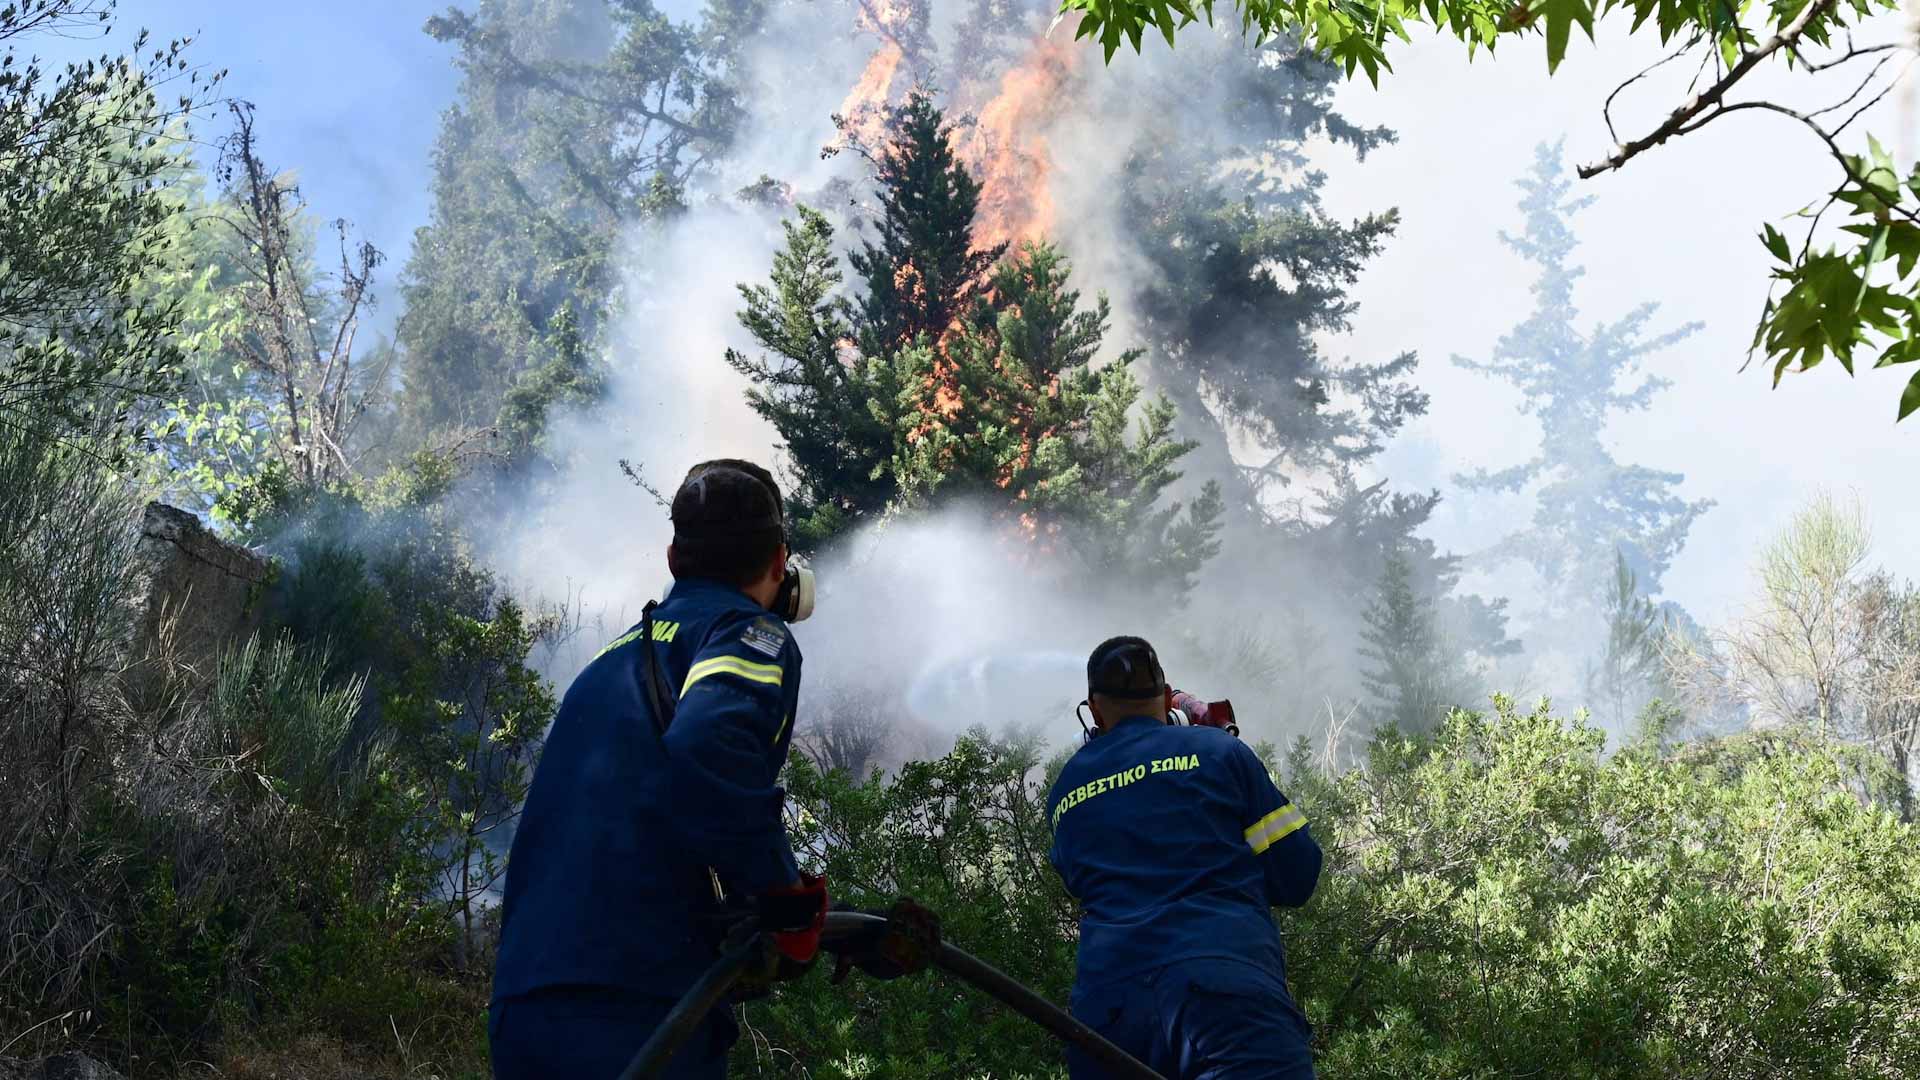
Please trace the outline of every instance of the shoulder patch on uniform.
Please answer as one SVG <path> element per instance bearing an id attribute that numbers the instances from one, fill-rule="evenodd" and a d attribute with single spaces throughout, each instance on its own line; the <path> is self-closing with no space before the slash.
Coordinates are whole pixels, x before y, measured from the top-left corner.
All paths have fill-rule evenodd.
<path id="1" fill-rule="evenodd" d="M 788 629 L 777 620 L 767 616 L 761 616 L 753 621 L 742 634 L 740 640 L 745 646 L 770 657 L 777 657 L 787 639 Z"/>

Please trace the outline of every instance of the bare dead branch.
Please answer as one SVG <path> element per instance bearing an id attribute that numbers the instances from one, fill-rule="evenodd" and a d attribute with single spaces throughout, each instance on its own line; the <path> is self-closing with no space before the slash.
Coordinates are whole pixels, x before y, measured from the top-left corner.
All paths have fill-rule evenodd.
<path id="1" fill-rule="evenodd" d="M 1904 207 L 1896 201 L 1889 202 L 1866 183 L 1866 178 L 1857 171 L 1832 134 L 1807 114 L 1773 102 L 1753 101 L 1724 106 L 1708 116 L 1683 129 L 1682 133 L 1697 130 L 1718 117 L 1744 111 L 1757 110 L 1775 113 L 1798 121 L 1822 140 L 1829 152 L 1850 180 L 1873 195 L 1890 212 L 1920 225 L 1920 211 Z"/>
<path id="2" fill-rule="evenodd" d="M 1876 62 L 1852 93 L 1838 102 L 1807 114 L 1810 118 L 1819 117 L 1844 109 L 1858 99 L 1874 82 L 1886 65 L 1894 57 L 1887 55 Z M 1848 119 L 1832 131 L 1836 135 L 1845 130 L 1866 109 L 1884 100 L 1898 82 L 1897 78 L 1868 101 L 1865 106 L 1853 113 Z"/>
<path id="3" fill-rule="evenodd" d="M 1851 45 L 1851 31 L 1848 32 L 1849 46 L 1842 54 L 1832 60 L 1816 63 L 1802 61 L 1808 73 L 1818 73 L 1842 66 L 1853 61 L 1871 55 L 1898 51 L 1909 47 L 1902 43 L 1890 43 L 1862 48 L 1857 48 Z"/>
<path id="4" fill-rule="evenodd" d="M 1609 131 L 1609 136 L 1617 145 L 1620 141 L 1611 113 L 1615 100 L 1632 85 L 1646 78 L 1659 69 L 1683 56 L 1701 41 L 1700 35 L 1696 35 L 1677 50 L 1627 79 L 1612 91 L 1603 104 L 1603 119 Z"/>

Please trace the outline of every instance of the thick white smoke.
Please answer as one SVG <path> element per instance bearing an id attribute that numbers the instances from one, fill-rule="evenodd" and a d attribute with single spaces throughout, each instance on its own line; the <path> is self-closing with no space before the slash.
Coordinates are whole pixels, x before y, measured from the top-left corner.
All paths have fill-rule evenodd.
<path id="1" fill-rule="evenodd" d="M 757 350 L 737 320 L 739 282 L 765 282 L 781 236 L 778 214 L 732 194 L 768 176 L 838 221 L 858 216 L 871 197 L 865 162 L 851 152 L 824 159 L 819 151 L 838 136 L 831 120 L 875 49 L 875 38 L 854 33 L 851 6 L 788 11 L 771 47 L 756 56 L 755 126 L 683 218 L 639 230 L 628 239 L 623 306 L 606 355 L 611 375 L 607 399 L 590 410 L 556 415 L 549 442 L 563 473 L 530 487 L 518 506 L 505 509 L 488 555 L 527 597 L 550 604 L 564 602 L 580 621 L 579 633 L 550 658 L 546 672 L 562 688 L 597 647 L 637 618 L 640 606 L 668 585 L 663 551 L 670 532 L 665 509 L 622 474 L 618 461 L 630 460 L 666 495 L 699 459 L 737 455 L 779 467 L 777 437 L 744 400 L 747 383 L 722 360 L 727 348 Z M 937 750 L 967 726 L 1037 725 L 1064 741 L 1077 735 L 1071 709 L 1084 690 L 1084 657 L 1097 642 L 1121 632 L 1147 636 L 1159 645 L 1174 683 L 1209 698 L 1233 694 L 1248 738 L 1288 739 L 1318 722 L 1280 711 L 1291 692 L 1268 684 L 1259 670 L 1198 648 L 1194 642 L 1231 640 L 1219 626 L 1231 622 L 1250 635 L 1263 632 L 1258 591 L 1194 598 L 1179 612 L 1162 610 L 1124 579 L 1097 595 L 1049 577 L 997 532 L 986 513 L 958 506 L 867 527 L 823 560 L 820 614 L 796 631 L 806 658 L 802 724 L 852 700 L 879 711 L 907 750 Z M 1032 130 L 1050 147 L 1049 193 L 1055 212 L 1048 233 L 1071 257 L 1084 304 L 1104 292 L 1115 306 L 1104 359 L 1140 343 L 1129 303 L 1149 273 L 1113 200 L 1133 138 L 1195 138 L 1228 108 L 1208 88 L 1219 63 L 1248 61 L 1231 40 L 1196 37 L 1180 53 L 1100 70 L 1095 50 L 1078 49 L 1067 101 L 1045 102 Z M 995 90 L 1004 71 L 1028 58 L 1047 23 L 1037 17 L 1031 38 L 964 80 L 974 95 Z M 934 9 L 936 49 L 944 54 L 958 47 L 953 4 Z M 970 104 L 941 99 L 957 119 Z"/>
<path id="2" fill-rule="evenodd" d="M 664 554 L 671 532 L 664 507 L 623 473 L 624 460 L 667 496 L 691 465 L 714 456 L 770 460 L 774 434 L 745 404 L 741 381 L 720 360 L 733 338 L 727 302 L 736 282 L 764 275 L 779 229 L 761 216 L 715 205 L 694 210 L 679 226 L 634 236 L 629 241 L 626 293 L 635 299 L 614 325 L 607 357 L 610 378 L 606 402 L 591 410 L 556 413 L 549 434 L 560 475 L 543 478 L 499 517 L 505 527 L 488 534 L 495 547 L 486 555 L 523 593 L 551 604 L 565 602 L 586 619 L 579 639 L 556 657 L 547 673 L 562 685 L 600 643 L 587 640 L 634 620 L 647 597 L 658 596 L 669 579 Z"/>
<path id="3" fill-rule="evenodd" d="M 959 503 L 932 515 L 903 518 L 866 527 L 821 564 L 821 612 L 796 631 L 806 656 L 807 686 L 826 685 L 895 704 L 897 720 L 947 737 L 976 725 L 1042 730 L 1058 740 L 1078 735 L 1072 712 L 1085 693 L 1085 658 L 1100 641 L 1119 634 L 1141 635 L 1156 643 L 1173 684 L 1210 698 L 1233 697 L 1247 738 L 1283 740 L 1301 732 L 1304 724 L 1275 710 L 1283 695 L 1254 671 L 1217 652 L 1226 610 L 1203 596 L 1171 608 L 1137 585 L 1119 577 L 1096 589 L 1045 567 L 1018 541 L 993 525 L 988 511 Z"/>

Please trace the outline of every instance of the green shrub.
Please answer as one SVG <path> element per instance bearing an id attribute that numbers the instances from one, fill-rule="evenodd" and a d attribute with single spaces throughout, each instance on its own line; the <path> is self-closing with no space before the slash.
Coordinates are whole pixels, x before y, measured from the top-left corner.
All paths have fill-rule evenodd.
<path id="1" fill-rule="evenodd" d="M 796 809 L 795 848 L 824 868 L 835 896 L 859 906 L 884 907 L 898 894 L 910 894 L 940 913 L 949 939 L 1058 1001 L 1063 1000 L 1072 977 L 1073 909 L 1045 856 L 1051 833 L 1033 784 L 1041 765 L 1033 742 L 974 734 L 937 761 L 908 763 L 892 781 L 875 776 L 860 784 L 840 772 L 822 774 L 800 759 L 790 768 L 789 786 Z M 1064 1068 L 1061 1053 L 1048 1035 L 972 989 L 938 975 L 880 984 L 855 974 L 839 988 L 815 977 L 745 1012 L 753 1034 L 736 1053 L 735 1074 L 754 1077 L 786 1077 L 798 1063 L 818 1078 L 878 1076 L 927 1080 L 960 1076 L 1048 1076 Z"/>
<path id="2" fill-rule="evenodd" d="M 1368 767 L 1334 779 L 1295 772 L 1295 788 L 1321 805 L 1314 826 L 1330 853 L 1327 874 L 1314 904 L 1288 920 L 1293 979 L 1319 1032 L 1328 1076 L 1896 1076 L 1920 1056 L 1920 856 L 1913 829 L 1855 795 L 1856 750 L 1813 740 L 1730 747 L 1709 766 L 1642 747 L 1605 755 L 1598 730 L 1498 699 L 1489 714 L 1456 713 L 1432 739 L 1379 738 Z"/>
<path id="3" fill-rule="evenodd" d="M 1455 713 L 1431 736 L 1377 735 L 1364 766 L 1334 777 L 1312 768 L 1304 744 L 1289 756 L 1282 787 L 1304 807 L 1329 860 L 1317 897 L 1303 910 L 1280 913 L 1295 993 L 1315 1024 L 1320 1074 L 1331 1079 L 1398 1077 L 1897 1077 L 1920 1059 L 1920 844 L 1914 828 L 1860 797 L 1858 749 L 1773 735 L 1663 752 L 1655 740 L 1608 754 L 1597 729 L 1498 699 L 1489 713 Z M 789 774 L 800 836 L 839 894 L 862 904 L 907 891 L 943 913 L 951 940 L 1062 1001 L 1072 976 L 1072 910 L 1045 860 L 1048 837 L 1040 805 L 1047 777 L 1031 747 L 974 736 L 944 758 L 861 784 L 796 763 Z M 967 990 L 933 975 L 891 984 L 811 978 L 746 1011 L 752 1032 L 733 1065 L 735 1076 L 896 1077 L 1057 1075 L 1061 1055 L 1042 1033 Z"/>
<path id="4" fill-rule="evenodd" d="M 432 506 L 369 504 L 352 491 L 286 491 L 252 514 L 254 537 L 287 559 L 268 592 L 269 640 L 246 642 L 224 658 L 210 684 L 184 669 L 131 729 L 145 734 L 120 754 L 114 782 L 97 790 L 85 837 L 115 870 L 117 919 L 91 971 L 91 1031 L 106 1054 L 138 1075 L 166 1075 L 174 1065 L 235 1043 L 267 1051 L 296 1037 L 332 1039 L 359 1054 L 484 1075 L 487 946 L 485 894 L 502 873 L 505 829 L 518 811 L 538 734 L 554 710 L 551 693 L 526 660 L 549 628 L 506 598 Z"/>

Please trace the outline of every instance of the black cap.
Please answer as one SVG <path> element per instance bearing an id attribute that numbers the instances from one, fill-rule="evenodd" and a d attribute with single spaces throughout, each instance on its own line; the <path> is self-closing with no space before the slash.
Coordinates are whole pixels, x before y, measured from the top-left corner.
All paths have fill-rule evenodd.
<path id="1" fill-rule="evenodd" d="M 1139 700 L 1156 697 L 1163 693 L 1167 685 L 1162 667 L 1152 646 L 1141 637 L 1121 636 L 1109 639 L 1097 647 L 1088 658 L 1087 673 L 1089 695 L 1098 694 L 1117 698 Z"/>
<path id="2" fill-rule="evenodd" d="M 785 521 L 778 486 L 766 469 L 745 460 L 722 459 L 700 463 L 690 470 L 673 499 L 670 514 L 677 542 L 710 543 L 752 539 L 771 533 L 784 535 Z"/>

